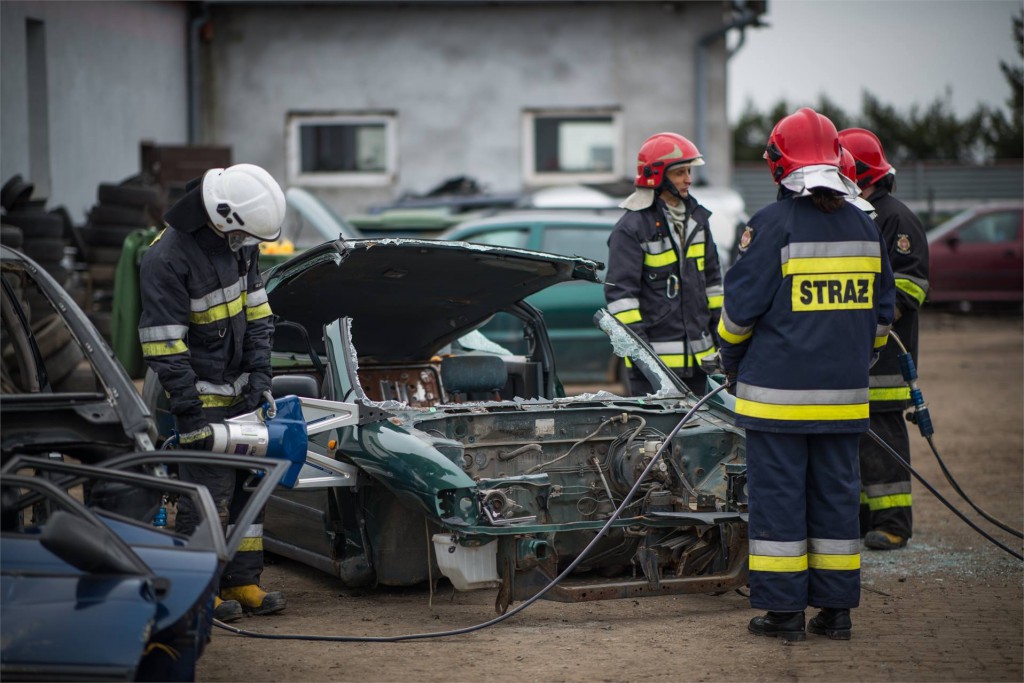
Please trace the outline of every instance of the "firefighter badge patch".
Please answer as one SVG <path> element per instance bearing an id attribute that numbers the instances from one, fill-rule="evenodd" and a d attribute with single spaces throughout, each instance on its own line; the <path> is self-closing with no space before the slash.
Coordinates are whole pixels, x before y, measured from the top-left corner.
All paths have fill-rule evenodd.
<path id="1" fill-rule="evenodd" d="M 740 252 L 745 252 L 752 241 L 754 232 L 750 226 L 747 226 L 741 236 L 738 247 Z"/>
<path id="2" fill-rule="evenodd" d="M 901 233 L 897 235 L 896 246 L 896 250 L 901 254 L 906 255 L 910 253 L 911 249 L 911 244 L 909 236 Z"/>

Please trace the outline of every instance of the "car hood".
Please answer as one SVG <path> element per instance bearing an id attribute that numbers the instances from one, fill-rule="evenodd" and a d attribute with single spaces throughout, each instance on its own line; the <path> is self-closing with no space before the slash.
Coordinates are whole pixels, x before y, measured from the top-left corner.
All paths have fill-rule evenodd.
<path id="1" fill-rule="evenodd" d="M 317 332 L 326 324 L 345 316 L 353 319 L 352 334 L 360 356 L 383 362 L 427 358 L 445 345 L 483 324 L 495 313 L 551 285 L 572 280 L 598 282 L 598 264 L 585 258 L 559 256 L 523 250 L 445 241 L 406 239 L 366 239 L 325 243 L 307 251 L 269 271 L 266 284 L 273 312 L 282 319 L 299 323 L 309 330 L 314 349 L 323 352 L 323 342 Z M 306 344 L 290 327 L 280 326 L 275 335 L 275 351 L 307 352 Z"/>

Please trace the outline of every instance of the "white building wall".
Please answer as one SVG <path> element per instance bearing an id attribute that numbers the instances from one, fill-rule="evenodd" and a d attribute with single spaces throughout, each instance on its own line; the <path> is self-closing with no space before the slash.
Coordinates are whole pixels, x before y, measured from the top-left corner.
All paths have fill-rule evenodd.
<path id="1" fill-rule="evenodd" d="M 637 150 L 647 136 L 668 129 L 695 139 L 695 52 L 698 38 L 722 25 L 723 2 L 693 2 L 668 11 L 664 3 L 474 3 L 422 6 L 395 3 L 288 6 L 258 3 L 211 4 L 212 38 L 204 47 L 204 143 L 231 145 L 235 161 L 262 164 L 285 185 L 285 122 L 288 111 L 397 111 L 399 176 L 391 188 L 315 189 L 342 213 L 353 213 L 406 192 L 423 193 L 450 176 L 470 175 L 494 193 L 522 190 L 521 117 L 524 108 L 619 106 L 623 110 L 624 138 L 622 166 L 631 179 Z M 731 160 L 725 104 L 725 49 L 722 40 L 709 50 L 707 133 L 705 177 L 715 185 L 729 182 Z"/>
<path id="2" fill-rule="evenodd" d="M 25 2 L 6 0 L 0 3 L 0 117 L 0 183 L 19 173 L 30 182 L 29 116 L 26 41 L 26 19 L 44 22 L 50 176 L 52 180 L 47 207 L 66 206 L 76 221 L 83 221 L 86 210 L 95 203 L 98 183 L 118 181 L 139 172 L 139 142 L 146 139 L 162 144 L 184 144 L 187 140 L 187 46 L 188 8 L 186 2 Z"/>

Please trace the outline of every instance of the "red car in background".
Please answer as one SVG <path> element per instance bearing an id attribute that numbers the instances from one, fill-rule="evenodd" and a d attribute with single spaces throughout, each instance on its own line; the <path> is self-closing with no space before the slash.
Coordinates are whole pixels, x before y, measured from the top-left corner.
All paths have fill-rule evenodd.
<path id="1" fill-rule="evenodd" d="M 1024 243 L 1022 237 L 1024 218 L 1024 202 L 979 205 L 965 211 L 944 222 L 928 233 L 930 268 L 928 302 L 955 303 L 963 310 L 969 310 L 972 304 L 978 302 L 1024 302 Z"/>

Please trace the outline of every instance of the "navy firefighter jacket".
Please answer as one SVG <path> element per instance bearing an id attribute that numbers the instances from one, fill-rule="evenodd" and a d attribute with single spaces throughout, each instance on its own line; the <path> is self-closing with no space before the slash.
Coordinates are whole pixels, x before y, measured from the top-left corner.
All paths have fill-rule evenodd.
<path id="1" fill-rule="evenodd" d="M 169 398 L 169 408 L 177 419 L 180 432 L 191 431 L 210 421 L 206 411 L 237 413 L 256 407 L 245 403 L 271 387 L 270 357 L 274 328 L 272 313 L 258 266 L 258 247 L 245 246 L 236 253 L 208 225 L 198 183 L 166 214 L 167 226 L 146 252 L 141 265 L 140 290 L 142 307 L 139 334 L 145 361 L 156 373 Z"/>
<path id="2" fill-rule="evenodd" d="M 895 285 L 884 241 L 872 219 L 848 202 L 832 214 L 817 210 L 810 197 L 797 197 L 783 190 L 783 197 L 753 215 L 741 240 L 741 255 L 726 275 L 723 312 L 719 327 L 722 366 L 730 373 L 736 372 L 736 425 L 767 432 L 818 433 L 854 433 L 866 431 L 869 425 L 869 367 L 874 356 L 885 344 L 894 315 Z"/>
<path id="3" fill-rule="evenodd" d="M 703 358 L 716 352 L 714 334 L 722 301 L 721 271 L 717 251 L 709 225 L 710 212 L 689 195 L 685 201 L 688 216 L 685 235 L 674 230 L 663 201 L 658 199 L 647 209 L 626 211 L 608 238 L 609 259 L 605 294 L 609 312 L 648 342 L 667 366 L 682 376 L 690 376 Z"/>

